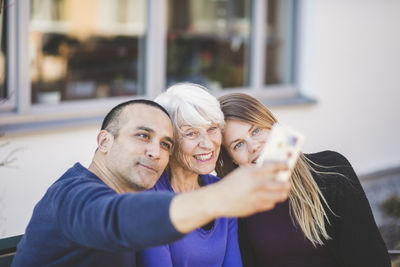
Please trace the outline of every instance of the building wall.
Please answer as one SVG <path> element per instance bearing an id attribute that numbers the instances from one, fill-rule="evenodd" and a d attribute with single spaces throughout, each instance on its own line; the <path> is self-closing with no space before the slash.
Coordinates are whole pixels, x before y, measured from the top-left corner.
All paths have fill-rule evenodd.
<path id="1" fill-rule="evenodd" d="M 300 41 L 299 72 L 299 86 L 303 92 L 317 100 L 316 104 L 272 107 L 272 110 L 282 122 L 286 123 L 303 132 L 306 136 L 305 152 L 312 152 L 329 149 L 339 151 L 350 160 L 358 174 L 365 174 L 379 170 L 400 166 L 400 138 L 400 116 L 400 76 L 397 72 L 400 68 L 400 2 L 396 0 L 307 0 L 300 3 L 301 11 L 299 30 Z M 16 153 L 17 161 L 12 164 L 17 168 L 0 168 L 0 238 L 23 233 L 28 222 L 35 204 L 45 192 L 46 188 L 68 168 L 78 161 L 87 167 L 96 147 L 96 135 L 99 125 L 92 125 L 82 127 L 72 127 L 55 130 L 4 136 L 0 139 L 0 143 L 11 142 L 0 150 L 0 160 L 4 158 L 13 148 L 22 148 Z"/>
<path id="2" fill-rule="evenodd" d="M 307 137 L 305 150 L 310 152 L 326 149 L 337 150 L 349 158 L 359 174 L 363 174 L 400 165 L 400 142 L 397 137 L 400 133 L 400 109 L 399 105 L 400 95 L 400 76 L 398 72 L 400 68 L 400 19 L 400 2 L 395 0 L 380 1 L 376 0 L 364 0 L 339 1 L 324 0 L 320 1 L 304 1 L 301 19 L 300 33 L 302 37 L 299 69 L 300 87 L 303 91 L 317 100 L 317 104 L 300 107 L 278 107 L 273 109 L 279 119 L 303 131 Z"/>

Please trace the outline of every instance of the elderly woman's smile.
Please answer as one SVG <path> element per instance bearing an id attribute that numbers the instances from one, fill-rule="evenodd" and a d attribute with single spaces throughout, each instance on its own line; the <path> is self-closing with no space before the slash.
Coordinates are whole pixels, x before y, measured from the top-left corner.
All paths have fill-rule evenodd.
<path id="1" fill-rule="evenodd" d="M 209 152 L 209 153 L 202 154 L 198 154 L 194 155 L 195 158 L 200 161 L 207 161 L 211 159 L 214 155 L 214 153 L 213 152 Z"/>

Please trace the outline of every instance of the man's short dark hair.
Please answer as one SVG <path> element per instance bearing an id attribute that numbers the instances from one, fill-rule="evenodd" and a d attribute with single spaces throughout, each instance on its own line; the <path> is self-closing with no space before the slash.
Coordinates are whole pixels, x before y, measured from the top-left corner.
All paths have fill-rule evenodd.
<path id="1" fill-rule="evenodd" d="M 110 110 L 108 114 L 105 117 L 102 123 L 101 130 L 106 130 L 116 137 L 118 136 L 118 134 L 120 127 L 120 115 L 124 109 L 125 107 L 136 104 L 142 104 L 154 107 L 159 109 L 165 113 L 168 117 L 170 117 L 168 113 L 162 106 L 155 102 L 150 100 L 142 99 L 133 99 L 135 100 L 130 100 L 119 104 Z"/>

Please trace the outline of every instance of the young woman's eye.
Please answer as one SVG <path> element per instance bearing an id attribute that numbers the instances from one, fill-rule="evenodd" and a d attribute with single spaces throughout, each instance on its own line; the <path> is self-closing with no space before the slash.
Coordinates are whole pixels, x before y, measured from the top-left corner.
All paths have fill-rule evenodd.
<path id="1" fill-rule="evenodd" d="M 238 143 L 234 145 L 233 150 L 236 150 L 240 148 L 241 146 L 242 148 L 243 142 L 238 142 Z"/>
<path id="2" fill-rule="evenodd" d="M 252 134 L 253 136 L 259 134 L 261 130 L 260 128 L 257 128 L 253 130 Z"/>

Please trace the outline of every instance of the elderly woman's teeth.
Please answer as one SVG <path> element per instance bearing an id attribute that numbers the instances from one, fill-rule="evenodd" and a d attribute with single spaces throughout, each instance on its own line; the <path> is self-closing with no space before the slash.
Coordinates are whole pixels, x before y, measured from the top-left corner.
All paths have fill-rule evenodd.
<path id="1" fill-rule="evenodd" d="M 211 152 L 207 154 L 202 154 L 194 155 L 195 158 L 202 161 L 209 160 L 212 156 L 213 153 Z"/>

